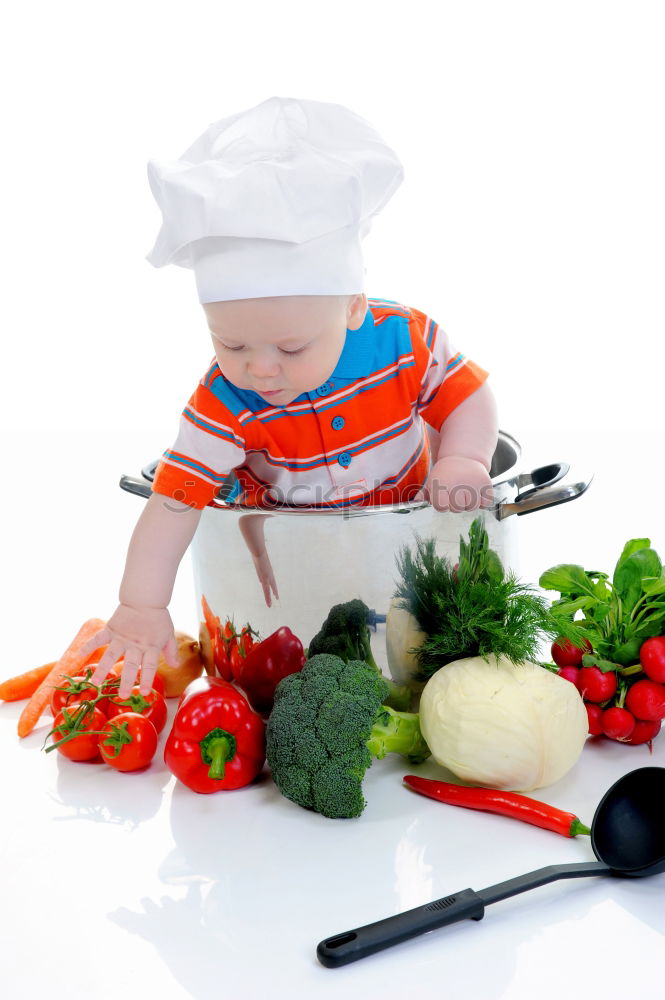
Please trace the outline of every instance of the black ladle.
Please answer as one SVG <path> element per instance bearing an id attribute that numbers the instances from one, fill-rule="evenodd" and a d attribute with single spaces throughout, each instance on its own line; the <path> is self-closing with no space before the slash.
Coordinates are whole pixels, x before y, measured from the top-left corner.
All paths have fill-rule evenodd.
<path id="1" fill-rule="evenodd" d="M 665 767 L 644 767 L 627 773 L 606 792 L 595 811 L 591 828 L 591 845 L 598 861 L 548 866 L 478 891 L 468 889 L 396 915 L 334 936 L 319 943 L 316 956 L 323 965 L 332 968 L 345 965 L 431 930 L 466 919 L 481 920 L 488 905 L 556 880 L 591 876 L 644 877 L 665 871 L 665 824 L 662 819 L 665 796 Z"/>

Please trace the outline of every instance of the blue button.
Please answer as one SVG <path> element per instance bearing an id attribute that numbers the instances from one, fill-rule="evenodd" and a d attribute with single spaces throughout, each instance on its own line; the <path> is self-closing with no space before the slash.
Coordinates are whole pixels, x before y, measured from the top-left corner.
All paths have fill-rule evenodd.
<path id="1" fill-rule="evenodd" d="M 351 464 L 352 458 L 349 452 L 344 452 L 339 455 L 338 460 L 338 464 L 344 467 L 348 467 Z"/>
<path id="2" fill-rule="evenodd" d="M 335 416 L 331 423 L 332 429 L 339 430 L 343 428 L 345 423 L 344 418 L 340 416 Z"/>
<path id="3" fill-rule="evenodd" d="M 315 390 L 317 395 L 322 396 L 327 396 L 332 390 L 333 387 L 331 382 L 326 382 L 319 387 Z"/>

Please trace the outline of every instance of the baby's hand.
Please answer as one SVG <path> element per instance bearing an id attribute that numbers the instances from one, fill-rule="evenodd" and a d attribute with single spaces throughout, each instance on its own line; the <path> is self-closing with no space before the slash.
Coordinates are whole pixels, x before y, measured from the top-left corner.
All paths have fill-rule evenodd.
<path id="1" fill-rule="evenodd" d="M 437 461 L 432 468 L 423 490 L 424 497 L 438 510 L 456 512 L 473 510 L 490 507 L 493 501 L 493 491 L 490 477 L 486 468 L 481 462 L 461 456 L 447 456 Z"/>
<path id="2" fill-rule="evenodd" d="M 166 608 L 143 608 L 120 604 L 103 630 L 96 634 L 81 652 L 81 656 L 87 656 L 100 646 L 109 644 L 91 678 L 93 684 L 100 685 L 116 662 L 124 655 L 124 660 L 119 691 L 119 698 L 128 698 L 140 668 L 141 673 L 140 684 L 141 694 L 147 695 L 151 690 L 160 654 L 162 650 L 168 664 L 174 667 L 178 665 L 174 630 L 170 615 Z"/>
<path id="3" fill-rule="evenodd" d="M 279 600 L 279 595 L 273 569 L 266 549 L 259 555 L 252 555 L 252 557 L 257 575 L 262 587 L 266 604 L 268 607 L 272 607 L 272 594 Z"/>

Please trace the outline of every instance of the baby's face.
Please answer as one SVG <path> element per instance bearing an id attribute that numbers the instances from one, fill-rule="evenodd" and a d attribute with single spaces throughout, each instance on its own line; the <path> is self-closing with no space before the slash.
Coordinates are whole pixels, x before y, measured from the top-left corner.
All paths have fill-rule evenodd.
<path id="1" fill-rule="evenodd" d="M 260 394 L 266 401 L 278 406 L 286 406 L 302 393 L 312 391 L 325 382 L 334 370 L 344 346 L 346 329 L 359 329 L 365 317 L 367 305 L 365 294 L 351 296 L 291 296 L 235 300 L 203 304 L 220 369 L 228 380 L 239 388 L 252 390 Z"/>

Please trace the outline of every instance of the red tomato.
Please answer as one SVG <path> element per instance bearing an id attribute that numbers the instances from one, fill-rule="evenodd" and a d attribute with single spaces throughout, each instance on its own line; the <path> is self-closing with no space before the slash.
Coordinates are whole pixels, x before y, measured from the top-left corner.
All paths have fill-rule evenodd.
<path id="1" fill-rule="evenodd" d="M 159 673 L 155 673 L 152 683 L 152 689 L 156 691 L 163 696 L 165 695 L 165 685 L 163 680 Z M 141 671 L 139 668 L 135 681 L 135 686 L 140 686 L 141 676 Z"/>
<path id="2" fill-rule="evenodd" d="M 93 701 L 99 694 L 112 693 L 114 681 L 111 675 L 101 684 L 101 691 L 94 685 L 88 683 L 97 664 L 90 664 L 86 669 L 78 672 L 73 676 L 71 681 L 64 681 L 53 690 L 50 705 L 54 717 L 63 707 L 86 700 Z M 108 707 L 108 697 L 104 697 L 94 706 L 106 714 Z"/>
<path id="3" fill-rule="evenodd" d="M 80 703 L 75 703 L 58 712 L 54 720 L 54 727 L 52 734 L 53 744 L 68 736 L 75 730 L 77 721 L 81 722 L 79 733 L 71 739 L 57 746 L 58 751 L 64 756 L 75 761 L 93 760 L 100 757 L 98 742 L 98 732 L 102 730 L 107 721 L 103 713 L 97 708 L 93 708 L 81 718 L 83 707 Z"/>
<path id="4" fill-rule="evenodd" d="M 129 697 L 125 699 L 114 698 L 109 704 L 108 718 L 113 719 L 119 714 L 128 712 L 137 713 L 146 717 L 152 722 L 158 734 L 163 730 L 166 724 L 168 712 L 166 702 L 163 696 L 154 689 L 146 696 L 141 695 L 139 686 L 135 684 Z"/>
<path id="5" fill-rule="evenodd" d="M 617 691 L 617 679 L 615 671 L 603 672 L 596 666 L 582 667 L 579 671 L 577 682 L 578 689 L 586 701 L 600 703 L 610 699 Z"/>
<path id="6" fill-rule="evenodd" d="M 665 683 L 665 637 L 655 637 L 646 640 L 642 645 L 640 649 L 640 662 L 644 671 L 651 680 L 656 682 Z"/>
<path id="7" fill-rule="evenodd" d="M 104 760 L 114 769 L 124 772 L 136 771 L 146 767 L 154 757 L 157 748 L 158 736 L 156 728 L 146 716 L 131 712 L 123 712 L 108 720 L 98 740 L 99 750 Z"/>
<path id="8" fill-rule="evenodd" d="M 559 667 L 570 666 L 581 667 L 583 655 L 592 652 L 592 648 L 589 642 L 585 640 L 583 648 L 576 647 L 567 639 L 558 639 L 551 645 L 551 654 L 554 661 Z"/>

